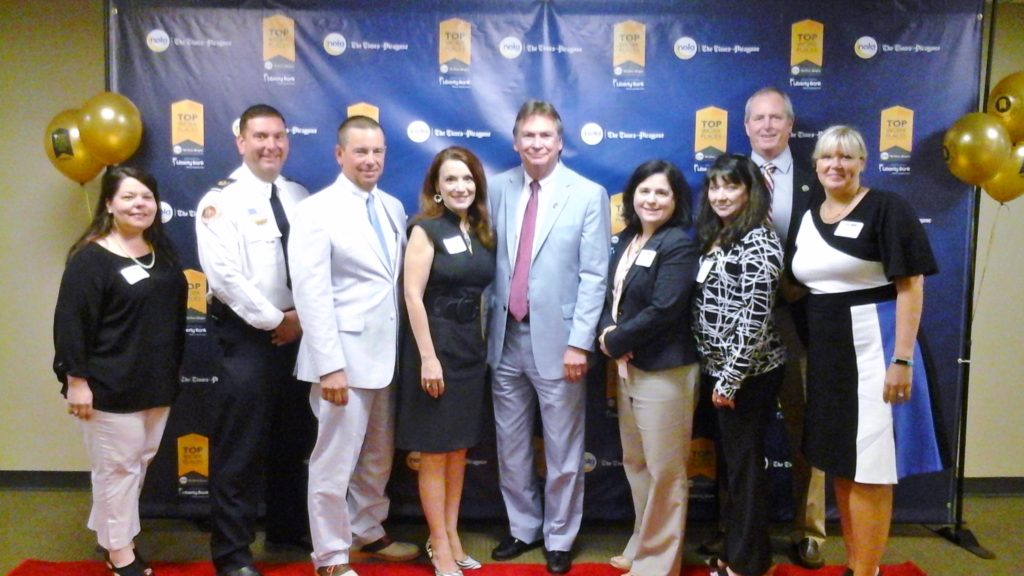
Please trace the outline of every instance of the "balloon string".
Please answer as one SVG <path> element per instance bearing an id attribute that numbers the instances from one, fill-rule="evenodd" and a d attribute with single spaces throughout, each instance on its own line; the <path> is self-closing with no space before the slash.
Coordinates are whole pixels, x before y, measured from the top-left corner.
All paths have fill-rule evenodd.
<path id="1" fill-rule="evenodd" d="M 971 315 L 976 318 L 978 307 L 980 303 L 989 262 L 991 250 L 993 245 L 998 222 L 1000 214 L 1003 210 L 1009 211 L 1009 206 L 1005 203 L 1000 203 L 993 221 L 985 253 L 982 264 L 982 272 L 978 284 L 977 293 L 974 302 L 974 308 Z"/>
<path id="2" fill-rule="evenodd" d="M 85 202 L 85 206 L 87 221 L 91 218 L 91 202 L 89 197 L 89 193 L 84 184 L 80 184 Z"/>

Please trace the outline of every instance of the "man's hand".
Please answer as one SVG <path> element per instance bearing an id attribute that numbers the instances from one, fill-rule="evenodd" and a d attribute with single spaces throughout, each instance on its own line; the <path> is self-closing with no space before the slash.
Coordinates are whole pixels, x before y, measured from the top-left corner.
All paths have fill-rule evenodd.
<path id="1" fill-rule="evenodd" d="M 321 393 L 321 397 L 332 404 L 341 406 L 347 405 L 348 399 L 348 388 L 347 377 L 343 369 L 325 375 L 320 378 Z"/>
<path id="2" fill-rule="evenodd" d="M 298 340 L 302 333 L 297 312 L 293 309 L 284 312 L 284 316 L 280 324 L 272 330 L 271 340 L 274 345 L 281 346 L 289 344 Z"/>
<path id="3" fill-rule="evenodd" d="M 587 351 L 572 346 L 568 346 L 563 357 L 563 365 L 564 363 L 563 375 L 564 379 L 570 382 L 575 382 L 579 381 L 585 377 L 587 370 Z"/>

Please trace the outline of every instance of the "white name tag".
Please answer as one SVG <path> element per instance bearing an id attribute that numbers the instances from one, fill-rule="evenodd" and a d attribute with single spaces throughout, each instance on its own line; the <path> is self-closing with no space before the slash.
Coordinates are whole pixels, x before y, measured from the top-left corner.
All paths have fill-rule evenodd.
<path id="1" fill-rule="evenodd" d="M 862 222 L 850 221 L 843 221 L 838 224 L 834 233 L 835 236 L 844 237 L 854 239 L 858 237 L 864 225 Z"/>
<path id="2" fill-rule="evenodd" d="M 648 249 L 643 249 L 638 255 L 635 261 L 636 265 L 647 268 L 651 266 L 654 261 L 656 255 L 656 251 Z"/>
<path id="3" fill-rule="evenodd" d="M 139 265 L 133 265 L 125 268 L 120 271 L 121 274 L 130 285 L 133 285 L 138 282 L 149 277 L 149 273 Z"/>
<path id="4" fill-rule="evenodd" d="M 711 259 L 704 259 L 701 264 L 695 281 L 702 284 L 707 277 L 715 261 Z"/>
<path id="5" fill-rule="evenodd" d="M 457 254 L 468 251 L 465 241 L 462 236 L 455 236 L 444 239 L 443 241 L 446 251 L 450 254 Z"/>

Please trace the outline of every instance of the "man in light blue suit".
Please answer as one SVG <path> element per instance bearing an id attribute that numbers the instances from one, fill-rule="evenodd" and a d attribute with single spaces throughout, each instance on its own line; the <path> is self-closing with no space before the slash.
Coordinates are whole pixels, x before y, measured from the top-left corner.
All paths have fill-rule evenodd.
<path id="1" fill-rule="evenodd" d="M 416 545 L 390 540 L 382 525 L 390 509 L 385 489 L 391 471 L 394 446 L 393 401 L 400 316 L 399 280 L 406 237 L 406 214 L 400 201 L 376 186 L 383 172 L 386 148 L 383 130 L 374 119 L 354 115 L 340 124 L 335 155 L 342 172 L 334 183 L 300 203 L 290 228 L 289 257 L 295 305 L 304 330 L 296 367 L 298 379 L 311 382 L 310 403 L 318 422 L 318 435 L 309 463 L 308 505 L 313 549 L 313 562 L 317 576 L 358 576 L 349 564 L 350 558 L 373 558 L 404 562 L 420 555 Z"/>
<path id="2" fill-rule="evenodd" d="M 540 545 L 543 538 L 548 572 L 563 575 L 571 568 L 571 551 L 582 517 L 584 477 L 583 464 L 587 360 L 593 348 L 606 285 L 610 232 L 609 198 L 604 188 L 560 164 L 563 130 L 560 115 L 550 103 L 531 100 L 522 105 L 514 126 L 514 146 L 523 164 L 493 178 L 490 189 L 490 207 L 497 238 L 497 269 L 492 294 L 488 360 L 493 370 L 493 392 L 501 489 L 510 523 L 510 534 L 491 552 L 494 560 L 508 560 Z M 546 472 L 543 494 L 533 464 L 534 415 L 539 404 L 542 423 Z"/>

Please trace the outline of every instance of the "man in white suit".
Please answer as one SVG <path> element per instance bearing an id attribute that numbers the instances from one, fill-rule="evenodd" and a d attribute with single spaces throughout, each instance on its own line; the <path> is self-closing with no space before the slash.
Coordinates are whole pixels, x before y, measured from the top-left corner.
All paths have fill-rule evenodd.
<path id="1" fill-rule="evenodd" d="M 319 576 L 356 576 L 349 566 L 350 556 L 370 556 L 393 561 L 409 561 L 420 554 L 416 545 L 391 541 L 382 527 L 390 505 L 384 490 L 391 471 L 393 452 L 393 381 L 395 376 L 399 325 L 399 277 L 405 240 L 406 214 L 400 201 L 376 187 L 384 167 L 385 143 L 382 127 L 371 118 L 356 115 L 340 125 L 335 156 L 342 170 L 336 182 L 299 204 L 291 226 L 289 252 L 295 305 L 305 331 L 296 366 L 298 379 L 311 382 L 310 404 L 318 420 L 318 437 L 310 460 L 308 501 L 314 564 Z"/>
<path id="2" fill-rule="evenodd" d="M 510 523 L 510 534 L 491 553 L 495 560 L 508 560 L 544 543 L 548 572 L 563 575 L 571 569 L 571 549 L 580 525 L 583 507 L 585 386 L 587 367 L 604 298 L 610 237 L 609 200 L 604 188 L 560 164 L 563 129 L 560 116 L 550 103 L 528 100 L 519 111 L 513 132 L 515 148 L 523 164 L 493 178 L 490 190 L 491 212 L 498 240 L 496 276 L 493 289 L 488 359 L 493 371 L 493 392 L 501 489 Z M 542 505 L 541 488 L 533 466 L 534 413 L 539 404 L 542 423 L 546 470 Z"/>

